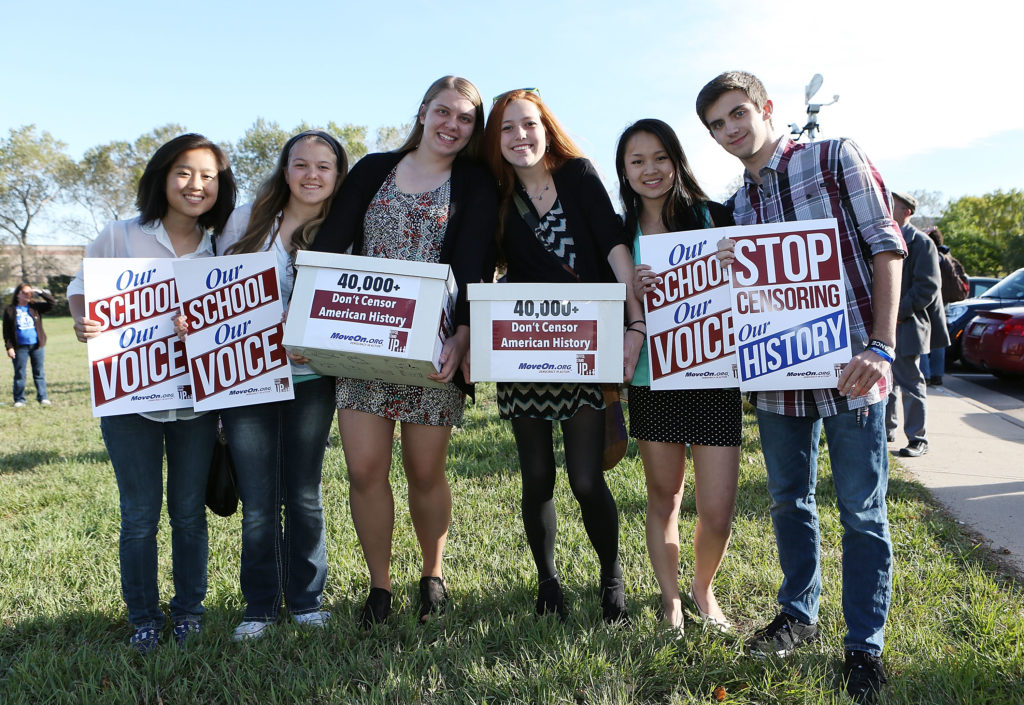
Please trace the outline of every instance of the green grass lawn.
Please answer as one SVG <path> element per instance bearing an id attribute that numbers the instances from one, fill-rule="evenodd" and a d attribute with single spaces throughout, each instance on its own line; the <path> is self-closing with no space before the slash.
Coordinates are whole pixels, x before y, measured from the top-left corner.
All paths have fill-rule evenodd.
<path id="1" fill-rule="evenodd" d="M 453 436 L 448 470 L 455 502 L 445 570 L 454 601 L 443 621 L 423 627 L 415 621 L 419 555 L 404 499 L 406 483 L 400 471 L 392 473 L 397 509 L 394 560 L 395 611 L 389 624 L 365 634 L 354 625 L 369 583 L 347 508 L 348 486 L 336 428 L 323 467 L 330 573 L 324 602 L 334 615 L 328 629 L 307 632 L 285 622 L 260 641 L 236 645 L 229 636 L 243 613 L 238 581 L 240 519 L 210 516 L 210 562 L 205 631 L 188 653 L 167 645 L 143 658 L 123 646 L 130 629 L 119 591 L 117 490 L 97 424 L 90 414 L 84 347 L 73 339 L 69 319 L 48 319 L 47 375 L 53 407 L 14 410 L 8 397 L 9 372 L 0 377 L 2 441 L 0 459 L 0 703 L 562 703 L 848 703 L 840 684 L 843 627 L 839 576 L 840 530 L 826 457 L 819 475 L 824 581 L 820 642 L 786 660 L 757 661 L 742 652 L 742 639 L 776 613 L 774 596 L 780 581 L 756 428 L 748 414 L 733 542 L 717 580 L 717 596 L 740 634 L 723 638 L 689 621 L 684 639 L 676 640 L 658 627 L 656 585 L 644 544 L 645 482 L 635 446 L 608 478 L 620 509 L 622 561 L 633 625 L 621 630 L 602 625 L 597 594 L 598 567 L 564 476 L 557 486 L 559 525 L 557 558 L 572 616 L 565 625 L 532 617 L 536 578 L 519 517 L 519 478 L 512 432 L 497 416 L 493 385 L 480 385 L 477 405 L 469 408 L 465 427 Z M 894 469 L 888 498 L 897 565 L 885 656 L 890 682 L 885 703 L 1024 703 L 1024 621 L 1021 585 L 995 572 L 983 554 L 937 508 L 919 485 Z M 683 502 L 682 584 L 691 577 L 694 499 L 690 488 Z M 159 535 L 161 597 L 171 597 L 169 530 L 164 517 Z"/>

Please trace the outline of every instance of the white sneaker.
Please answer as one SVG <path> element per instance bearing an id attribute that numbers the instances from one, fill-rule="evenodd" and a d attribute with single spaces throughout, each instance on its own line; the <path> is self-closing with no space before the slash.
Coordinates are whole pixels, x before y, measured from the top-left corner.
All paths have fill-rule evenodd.
<path id="1" fill-rule="evenodd" d="M 51 401 L 48 399 L 44 399 L 39 402 L 42 406 L 51 406 Z"/>
<path id="2" fill-rule="evenodd" d="M 271 622 L 251 621 L 243 621 L 235 628 L 232 638 L 235 641 L 240 641 L 263 638 L 271 626 Z"/>
<path id="3" fill-rule="evenodd" d="M 324 611 L 313 612 L 293 615 L 295 621 L 298 625 L 311 627 L 322 628 L 326 626 L 330 616 L 330 612 Z"/>
<path id="4" fill-rule="evenodd" d="M 20 402 L 15 402 L 13 405 L 14 408 L 21 408 L 26 406 L 26 403 L 23 401 L 18 401 Z"/>

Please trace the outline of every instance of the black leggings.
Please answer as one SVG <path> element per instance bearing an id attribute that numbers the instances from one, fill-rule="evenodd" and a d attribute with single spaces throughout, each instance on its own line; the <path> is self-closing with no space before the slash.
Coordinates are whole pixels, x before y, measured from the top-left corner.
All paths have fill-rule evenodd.
<path id="1" fill-rule="evenodd" d="M 618 518 L 617 507 L 605 481 L 602 466 L 604 426 L 604 411 L 584 405 L 572 418 L 561 422 L 566 467 L 571 489 L 580 506 L 585 529 L 600 561 L 602 579 L 622 576 L 618 558 Z M 551 421 L 522 416 L 511 419 L 518 450 L 522 480 L 522 513 L 525 531 L 538 571 L 539 580 L 543 581 L 557 575 L 554 564 L 554 545 L 557 527 L 553 496 L 556 474 Z"/>

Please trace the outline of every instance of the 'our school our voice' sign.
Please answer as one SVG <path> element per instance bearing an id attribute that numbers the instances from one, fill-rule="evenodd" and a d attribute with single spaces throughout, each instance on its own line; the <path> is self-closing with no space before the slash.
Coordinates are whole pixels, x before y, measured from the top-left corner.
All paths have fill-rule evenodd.
<path id="1" fill-rule="evenodd" d="M 263 252 L 212 258 L 173 260 L 181 311 L 189 325 L 186 346 L 193 385 L 195 410 L 201 411 L 294 399 L 289 361 L 283 344 L 282 305 L 280 298 L 273 253 Z"/>
<path id="2" fill-rule="evenodd" d="M 192 406 L 192 390 L 184 345 L 175 335 L 173 323 L 178 307 L 172 260 L 139 258 L 85 258 L 83 262 L 84 292 L 87 318 L 99 322 L 101 333 L 88 341 L 87 353 L 89 362 L 92 410 L 95 417 L 121 414 L 151 412 Z"/>
<path id="3" fill-rule="evenodd" d="M 471 374 L 474 381 L 531 382 L 623 382 L 623 304 L 625 297 L 625 284 L 574 284 L 516 283 L 512 284 L 470 284 L 467 291 L 471 306 Z"/>
<path id="4" fill-rule="evenodd" d="M 738 381 L 732 321 L 732 304 L 728 275 L 719 265 L 716 255 L 721 229 L 703 229 L 639 237 L 640 262 L 651 266 L 662 282 L 644 298 L 651 378 L 650 388 L 656 390 L 737 387 Z"/>
<path id="5" fill-rule="evenodd" d="M 840 255 L 837 222 L 833 219 L 815 220 L 717 229 L 716 234 L 735 240 L 735 261 L 730 267 L 737 363 L 743 391 L 825 388 L 834 388 L 844 366 L 851 359 L 850 340 L 846 309 L 846 290 Z"/>
<path id="6" fill-rule="evenodd" d="M 307 251 L 299 251 L 296 257 L 297 275 L 283 341 L 289 350 L 309 358 L 311 367 L 320 374 L 428 387 L 445 387 L 427 376 L 440 370 L 439 359 L 444 343 L 453 332 L 452 315 L 458 286 L 449 265 Z"/>

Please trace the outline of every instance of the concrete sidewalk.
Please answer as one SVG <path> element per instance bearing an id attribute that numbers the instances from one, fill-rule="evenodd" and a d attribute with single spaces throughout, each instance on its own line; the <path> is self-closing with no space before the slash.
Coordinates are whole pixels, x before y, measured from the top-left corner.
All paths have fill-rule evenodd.
<path id="1" fill-rule="evenodd" d="M 982 388 L 947 374 L 943 386 L 927 388 L 929 453 L 917 458 L 897 458 L 898 462 L 926 487 L 955 517 L 983 536 L 989 546 L 1018 571 L 1018 575 L 1024 575 L 1024 404 L 1012 397 Z M 900 427 L 895 443 L 888 444 L 894 454 L 907 443 Z"/>

